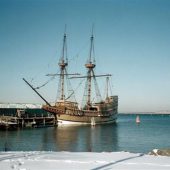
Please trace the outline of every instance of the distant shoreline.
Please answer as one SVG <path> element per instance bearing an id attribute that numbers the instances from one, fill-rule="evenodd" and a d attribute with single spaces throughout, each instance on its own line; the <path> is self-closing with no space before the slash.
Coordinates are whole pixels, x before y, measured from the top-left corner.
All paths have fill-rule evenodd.
<path id="1" fill-rule="evenodd" d="M 164 115 L 170 115 L 170 112 L 128 112 L 126 113 L 117 113 L 120 114 L 124 115 L 127 114 L 134 115 L 138 114 L 142 115 L 146 114 L 151 115 L 161 115 L 159 114 Z"/>

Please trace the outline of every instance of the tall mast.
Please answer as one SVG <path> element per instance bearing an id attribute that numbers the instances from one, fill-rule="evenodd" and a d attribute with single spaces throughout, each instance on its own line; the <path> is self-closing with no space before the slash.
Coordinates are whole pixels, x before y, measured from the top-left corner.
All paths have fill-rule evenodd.
<path id="1" fill-rule="evenodd" d="M 61 54 L 61 56 L 58 63 L 60 70 L 59 74 L 58 73 L 56 74 L 47 74 L 47 76 L 57 76 L 59 75 L 60 77 L 58 84 L 57 96 L 57 100 L 55 101 L 60 100 L 68 100 L 68 99 L 76 101 L 74 92 L 72 88 L 70 83 L 69 78 L 68 76 L 71 75 L 79 75 L 78 73 L 72 74 L 68 74 L 67 71 L 68 62 L 67 53 L 67 39 L 66 32 L 66 28 L 65 26 L 65 30 L 63 38 L 63 44 Z"/>
<path id="2" fill-rule="evenodd" d="M 60 90 L 61 88 L 61 93 L 60 100 L 64 100 L 65 99 L 64 90 L 64 85 L 65 81 L 64 83 L 64 78 L 66 70 L 66 66 L 68 65 L 67 52 L 67 48 L 66 37 L 66 33 L 64 33 L 63 43 L 62 54 L 62 55 L 58 64 L 60 67 L 60 77 L 61 85 Z"/>
<path id="3" fill-rule="evenodd" d="M 88 85 L 87 83 L 88 88 L 87 101 L 87 105 L 89 105 L 90 107 L 91 103 L 91 89 L 92 75 L 93 77 L 96 76 L 92 73 L 94 73 L 93 70 L 94 69 L 96 65 L 92 62 L 92 55 L 94 44 L 93 45 L 94 41 L 93 32 L 92 30 L 92 35 L 90 39 L 90 48 L 89 59 L 85 65 L 86 68 L 88 69 L 87 74 L 87 81 Z"/>
<path id="4" fill-rule="evenodd" d="M 108 87 L 109 81 L 109 77 L 106 77 L 106 100 L 108 97 Z"/>
<path id="5" fill-rule="evenodd" d="M 97 98 L 96 102 L 101 102 L 102 100 L 102 99 L 99 88 L 97 83 L 96 78 L 97 77 L 112 76 L 109 74 L 95 75 L 94 70 L 94 69 L 96 66 L 95 62 L 94 47 L 94 39 L 93 32 L 92 30 L 92 34 L 90 38 L 90 47 L 89 56 L 87 61 L 85 65 L 86 69 L 87 67 L 87 72 L 86 76 L 80 76 L 76 77 L 74 76 L 69 78 L 86 78 L 86 82 L 85 87 L 83 98 L 82 105 L 85 109 L 90 109 L 90 108 L 92 105 L 92 79 L 94 82 L 94 86 L 96 94 L 96 100 Z"/>

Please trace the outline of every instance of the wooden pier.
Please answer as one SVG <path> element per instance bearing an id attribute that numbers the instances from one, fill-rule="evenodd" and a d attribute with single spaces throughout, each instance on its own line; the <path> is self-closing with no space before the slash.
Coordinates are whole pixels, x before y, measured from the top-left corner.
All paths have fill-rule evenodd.
<path id="1" fill-rule="evenodd" d="M 14 129 L 18 127 L 23 127 L 21 128 L 28 127 L 41 127 L 52 126 L 56 126 L 57 122 L 55 119 L 55 117 L 51 116 L 52 115 L 44 117 L 43 114 L 41 117 L 37 117 L 36 115 L 33 117 L 20 117 L 6 116 L 2 115 L 1 117 L 0 115 L 0 129 Z"/>
<path id="2" fill-rule="evenodd" d="M 41 127 L 50 126 L 54 126 L 58 123 L 56 122 L 54 117 L 29 117 L 27 118 L 17 118 L 17 122 L 20 128 L 21 127 Z"/>
<path id="3" fill-rule="evenodd" d="M 11 130 L 16 128 L 18 126 L 17 122 L 16 117 L 6 116 L 0 116 L 0 130 L 3 129 L 1 130 L 11 129 Z"/>

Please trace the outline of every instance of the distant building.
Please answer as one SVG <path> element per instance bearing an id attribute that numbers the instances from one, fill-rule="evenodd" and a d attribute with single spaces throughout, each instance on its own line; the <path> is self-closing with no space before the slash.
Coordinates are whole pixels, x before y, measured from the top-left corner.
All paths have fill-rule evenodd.
<path id="1" fill-rule="evenodd" d="M 24 103 L 0 103 L 0 117 L 1 115 L 10 116 L 16 116 L 20 117 L 22 113 L 22 117 L 24 115 L 28 117 L 29 115 L 29 117 L 40 116 L 44 116 L 42 115 L 46 116 L 50 114 L 49 112 L 43 110 L 42 108 L 42 104 L 38 104 Z"/>
<path id="2" fill-rule="evenodd" d="M 41 115 L 45 113 L 47 113 L 41 109 L 42 105 L 43 104 L 38 104 L 22 103 L 0 103 L 0 117 L 1 115 L 10 116 L 19 116 L 20 111 L 24 110 L 23 111 L 23 113 L 26 114 L 32 115 L 36 114 L 37 115 Z"/>
<path id="3" fill-rule="evenodd" d="M 31 109 L 37 109 L 35 108 L 39 109 L 38 108 L 40 109 L 42 106 L 42 104 L 37 104 L 23 103 L 0 103 L 0 108 L 11 108 L 22 109 L 26 109 L 30 108 Z"/>

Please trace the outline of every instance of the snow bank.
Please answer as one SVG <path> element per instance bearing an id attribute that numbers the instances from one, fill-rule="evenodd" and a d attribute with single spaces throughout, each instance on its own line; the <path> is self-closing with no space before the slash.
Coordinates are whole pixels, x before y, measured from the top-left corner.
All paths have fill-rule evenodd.
<path id="1" fill-rule="evenodd" d="M 74 170 L 78 169 L 82 170 L 86 169 L 87 170 L 104 170 L 108 169 L 121 170 L 143 170 L 147 169 L 152 170 L 165 170 L 163 169 L 170 170 L 170 157 L 139 154 L 135 154 L 126 152 L 105 152 L 101 153 L 87 152 L 0 152 L 0 170 L 13 170 L 11 169 L 18 170 L 53 170 L 57 169 L 62 170 Z"/>

